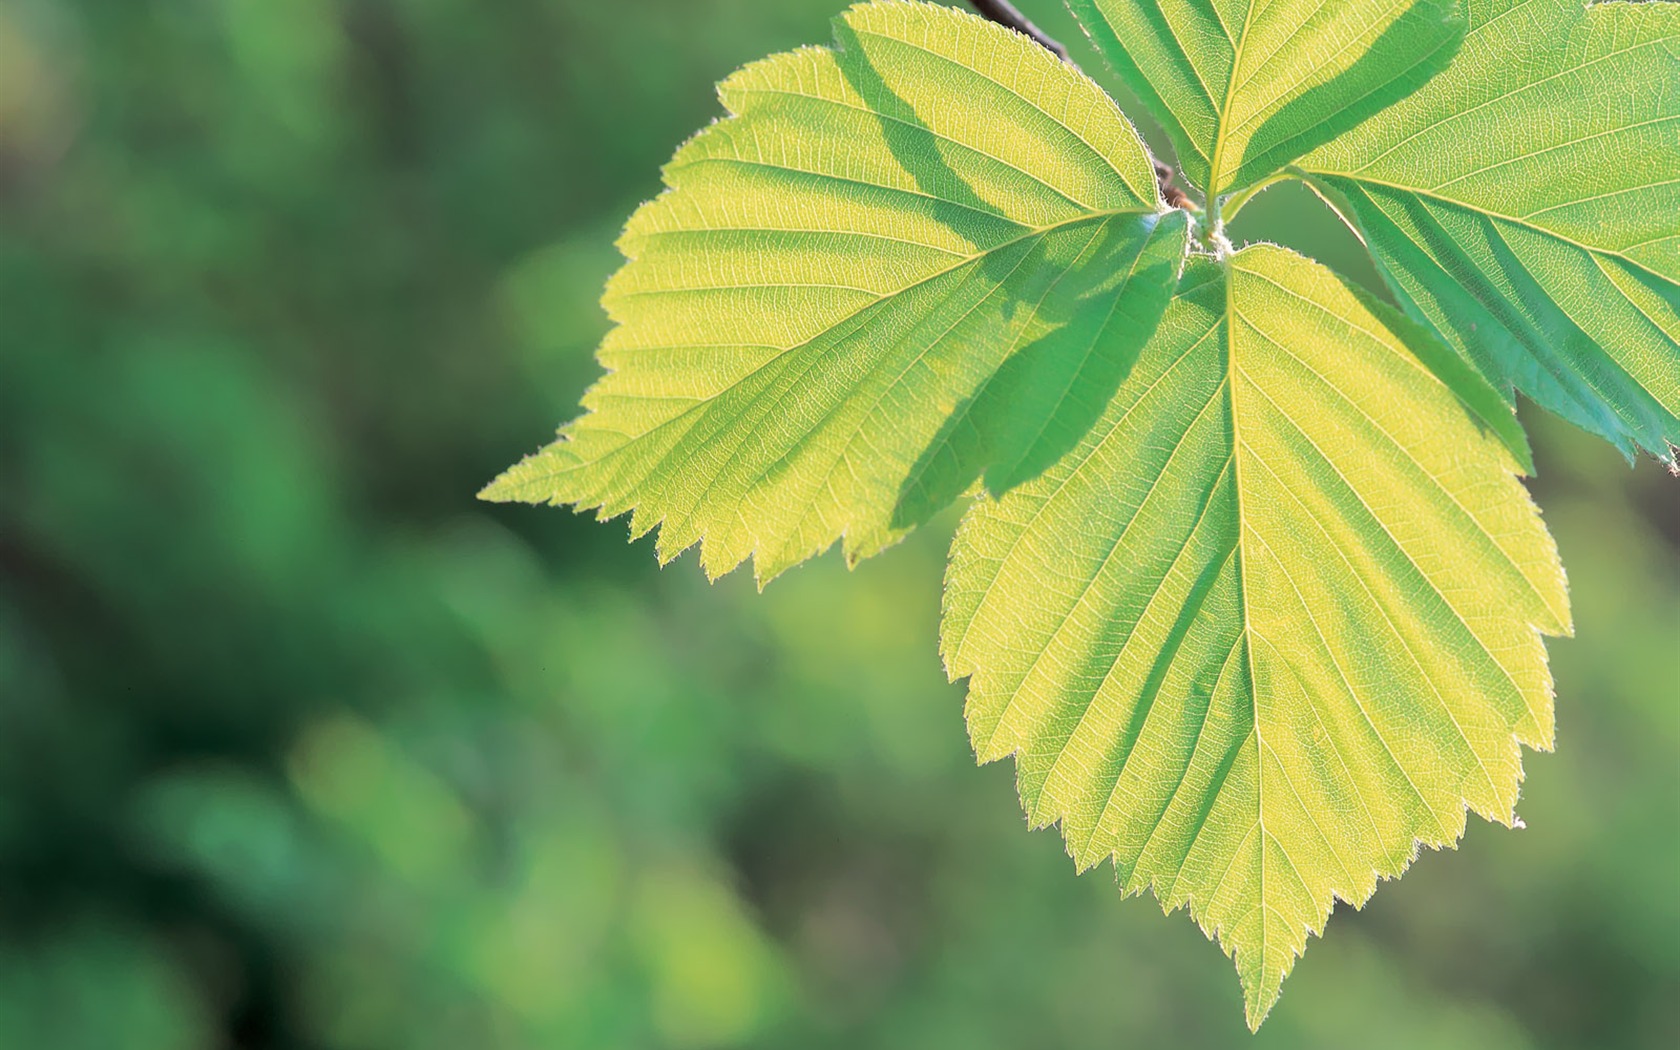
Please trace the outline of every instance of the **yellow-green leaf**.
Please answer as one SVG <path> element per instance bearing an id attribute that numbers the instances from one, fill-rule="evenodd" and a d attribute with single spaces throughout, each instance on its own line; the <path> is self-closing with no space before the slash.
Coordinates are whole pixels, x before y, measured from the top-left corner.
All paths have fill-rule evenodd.
<path id="1" fill-rule="evenodd" d="M 1360 905 L 1382 877 L 1400 874 L 1421 844 L 1448 846 L 1463 832 L 1466 808 L 1510 824 L 1521 778 L 1520 747 L 1552 744 L 1551 686 L 1541 635 L 1570 629 L 1564 582 L 1552 543 L 1519 481 L 1521 437 L 1497 393 L 1421 328 L 1349 288 L 1326 269 L 1286 250 L 1262 245 L 1235 253 L 1222 264 L 1194 259 L 1160 327 L 1085 438 L 1042 475 L 970 510 L 953 544 L 942 643 L 951 676 L 970 678 L 967 721 L 981 761 L 1016 755 L 1021 798 L 1035 827 L 1058 822 L 1080 869 L 1111 859 L 1127 893 L 1151 888 L 1166 908 L 1184 907 L 1237 961 L 1251 1027 L 1260 1024 L 1310 934 L 1320 932 L 1336 898 Z"/>
<path id="2" fill-rule="evenodd" d="M 1095 44 L 1170 133 L 1184 174 L 1212 198 L 1259 182 L 1315 147 L 1409 93 L 1446 65 L 1463 35 L 1463 20 L 1455 0 L 1068 0 Z"/>
<path id="3" fill-rule="evenodd" d="M 749 65 L 720 86 L 730 117 L 692 138 L 664 171 L 669 190 L 633 216 L 620 244 L 630 261 L 611 282 L 604 302 L 617 325 L 598 354 L 610 373 L 585 397 L 586 414 L 562 430 L 560 439 L 487 488 L 486 497 L 598 507 L 604 518 L 630 510 L 636 535 L 660 524 L 659 557 L 667 560 L 698 541 L 707 572 L 723 574 L 751 555 L 761 581 L 843 539 L 853 559 L 880 549 L 986 474 L 995 489 L 1037 472 L 1077 441 L 1160 317 L 1184 259 L 1187 217 L 1160 204 L 1150 159 L 1133 129 L 1096 84 L 1018 34 L 965 13 L 926 4 L 883 2 L 854 6 L 836 24 L 839 49 L 809 48 Z"/>
<path id="4" fill-rule="evenodd" d="M 1402 300 L 1495 380 L 1613 442 L 1630 456 L 1640 447 L 1671 463 L 1680 440 L 1680 2 L 1582 4 L 1580 0 L 1466 0 L 1471 28 L 1449 68 L 1415 94 L 1304 158 L 1300 165 L 1357 226 Z"/>

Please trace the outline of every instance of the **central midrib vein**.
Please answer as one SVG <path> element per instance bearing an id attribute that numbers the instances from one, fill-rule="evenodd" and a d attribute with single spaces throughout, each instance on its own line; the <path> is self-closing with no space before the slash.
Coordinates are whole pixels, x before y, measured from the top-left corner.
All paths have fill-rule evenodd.
<path id="1" fill-rule="evenodd" d="M 1208 186 L 1208 200 L 1215 226 L 1220 225 L 1223 217 L 1219 215 L 1217 201 L 1221 186 L 1222 161 L 1226 142 L 1226 121 L 1237 86 L 1244 45 L 1250 28 L 1255 6 L 1251 0 L 1245 9 L 1242 29 L 1233 44 L 1233 55 L 1223 102 L 1216 117 L 1217 125 L 1214 147 L 1210 163 Z"/>

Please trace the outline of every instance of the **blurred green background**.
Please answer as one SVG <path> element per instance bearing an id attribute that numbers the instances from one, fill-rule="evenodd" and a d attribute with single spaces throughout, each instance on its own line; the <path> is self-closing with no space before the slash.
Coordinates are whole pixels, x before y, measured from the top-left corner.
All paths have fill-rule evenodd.
<path id="1" fill-rule="evenodd" d="M 1571 572 L 1579 639 L 1554 643 L 1561 750 L 1529 759 L 1520 833 L 1475 821 L 1456 854 L 1428 854 L 1359 914 L 1340 908 L 1258 1038 L 1245 1032 L 1233 968 L 1185 917 L 1118 895 L 1107 873 L 1076 877 L 1055 832 L 1026 833 L 1007 763 L 976 769 L 934 646 L 943 536 L 934 528 L 849 575 L 832 555 L 756 594 L 744 573 L 708 587 L 690 557 L 662 572 L 621 523 L 474 502 L 477 487 L 550 434 L 590 379 L 614 234 L 676 144 L 718 113 L 710 85 L 746 59 L 827 39 L 841 0 L 0 0 L 0 1047 L 51 1050 L 841 1047 L 1673 1048 L 1680 1025 L 1680 482 L 1562 426 L 1534 417 L 1541 473 L 1534 485 Z M 1303 193 L 1280 187 L 1247 209 L 1236 238 L 1279 237 L 1370 281 L 1352 238 Z M 1078 31 L 1043 0 L 1027 10 L 1070 44 Z"/>

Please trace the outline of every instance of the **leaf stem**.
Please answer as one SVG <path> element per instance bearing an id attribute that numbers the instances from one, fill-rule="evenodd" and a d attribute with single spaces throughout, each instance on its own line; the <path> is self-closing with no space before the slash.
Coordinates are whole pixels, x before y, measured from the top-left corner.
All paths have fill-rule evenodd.
<path id="1" fill-rule="evenodd" d="M 1029 20 L 1007 0 L 970 0 L 971 5 L 981 16 L 1010 28 L 1028 37 L 1056 55 L 1064 62 L 1070 61 L 1069 54 L 1064 45 L 1046 34 Z"/>

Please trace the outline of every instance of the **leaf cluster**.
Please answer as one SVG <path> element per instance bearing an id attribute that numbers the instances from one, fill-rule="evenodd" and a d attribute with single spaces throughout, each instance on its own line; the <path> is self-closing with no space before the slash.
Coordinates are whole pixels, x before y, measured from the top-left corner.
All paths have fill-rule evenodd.
<path id="1" fill-rule="evenodd" d="M 1541 635 L 1570 631 L 1568 600 L 1554 547 L 1518 477 L 1533 467 L 1512 407 L 1518 392 L 1617 445 L 1674 463 L 1680 425 L 1680 4 L 1556 0 L 1069 0 L 1097 48 L 1165 130 L 1201 207 L 1166 202 L 1145 143 L 1100 86 L 1025 37 L 969 14 L 922 2 L 876 0 L 836 20 L 837 46 L 781 54 L 741 69 L 719 88 L 728 116 L 685 143 L 664 171 L 667 190 L 631 217 L 604 303 L 617 325 L 598 352 L 607 372 L 557 439 L 491 484 L 484 497 L 629 513 L 635 536 L 657 528 L 662 562 L 695 545 L 713 577 L 751 560 L 760 583 L 839 542 L 853 561 L 880 551 L 960 497 L 972 498 L 950 553 L 941 644 L 950 675 L 969 678 L 968 729 L 981 761 L 1015 755 L 1022 800 L 1034 825 L 1058 824 L 1080 867 L 1112 860 L 1122 887 L 1187 910 L 1235 959 L 1256 1028 L 1296 959 L 1339 899 L 1359 905 L 1419 847 L 1454 844 L 1470 811 L 1513 824 L 1522 746 L 1552 746 L 1552 688 Z M 1229 244 L 1224 226 L 1254 195 L 1283 178 L 1308 184 L 1361 236 L 1398 308 L 1285 247 Z"/>

